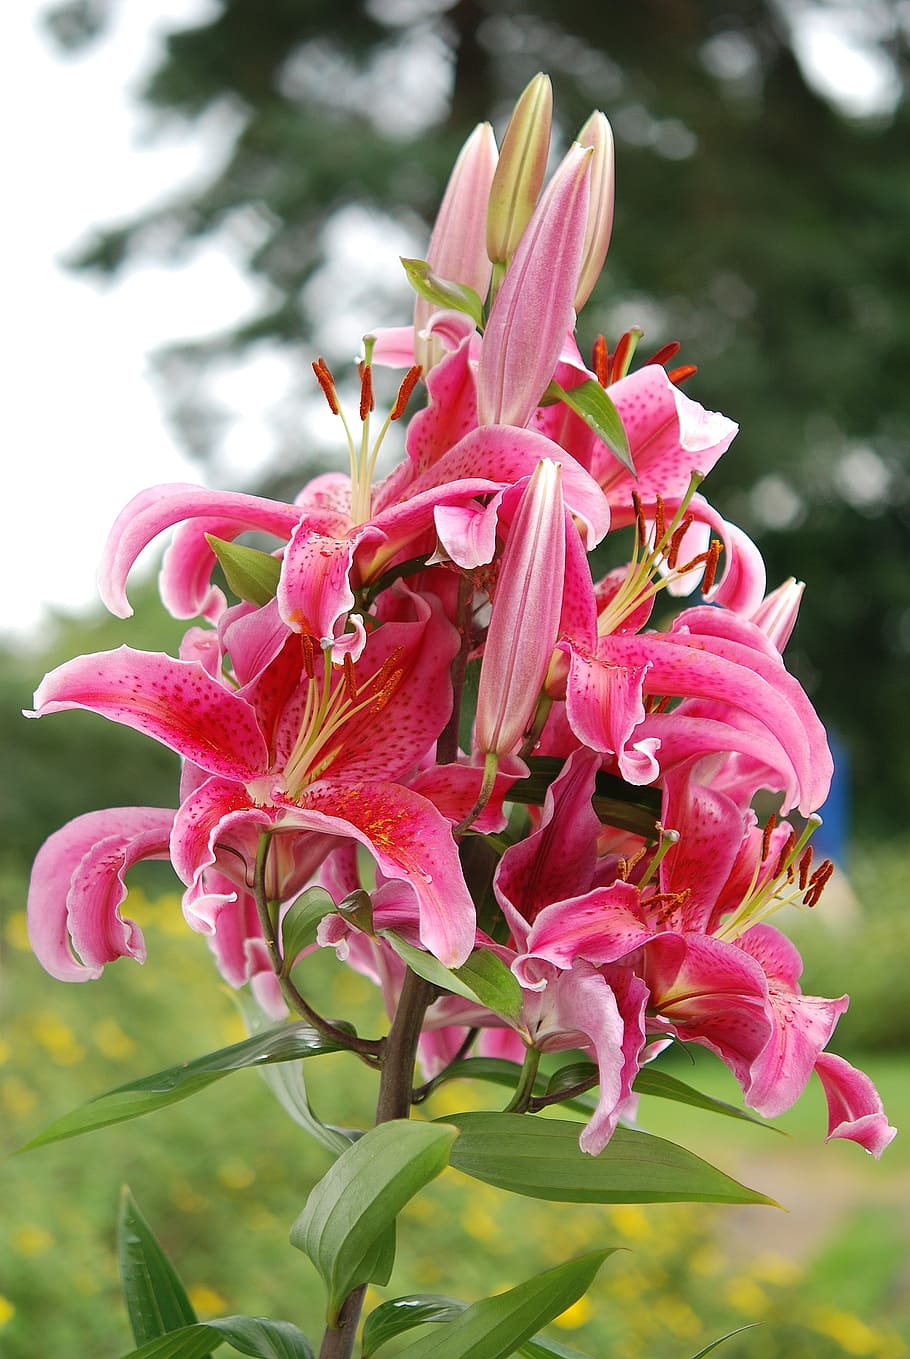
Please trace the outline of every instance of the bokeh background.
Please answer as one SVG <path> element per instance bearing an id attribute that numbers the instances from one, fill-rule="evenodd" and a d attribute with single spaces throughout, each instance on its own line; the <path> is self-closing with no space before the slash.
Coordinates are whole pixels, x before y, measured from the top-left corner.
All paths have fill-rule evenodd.
<path id="1" fill-rule="evenodd" d="M 6 59 L 5 372 L 7 510 L 0 582 L 0 909 L 0 1105 L 6 1150 L 90 1093 L 238 1036 L 232 1006 L 217 990 L 202 940 L 185 940 L 166 878 L 144 880 L 153 959 L 140 977 L 124 963 L 97 986 L 67 989 L 44 978 L 25 948 L 22 911 L 28 863 L 44 837 L 72 815 L 99 806 L 174 801 L 175 762 L 133 734 L 83 713 L 27 724 L 20 715 L 43 671 L 69 655 L 116 645 L 172 648 L 182 630 L 157 607 L 150 559 L 133 621 L 110 620 L 94 602 L 94 571 L 108 524 L 129 496 L 151 482 L 180 479 L 290 496 L 312 471 L 342 465 L 309 365 L 317 352 L 343 373 L 369 327 L 406 321 L 410 302 L 397 256 L 420 255 L 448 167 L 473 122 L 488 116 L 500 132 L 514 97 L 539 68 L 555 82 L 557 153 L 596 105 L 611 117 L 617 144 L 617 222 L 603 280 L 579 321 L 581 345 L 640 324 L 646 353 L 675 338 L 699 371 L 686 390 L 739 421 L 742 433 L 707 485 L 712 501 L 762 545 L 772 585 L 793 574 L 809 587 L 788 657 L 836 738 L 839 785 L 824 828 L 842 871 L 812 919 L 791 922 L 807 961 L 806 990 L 854 997 L 837 1037 L 840 1051 L 871 1066 L 894 1104 L 908 1090 L 910 797 L 910 196 L 908 74 L 910 7 L 905 0 L 641 0 L 628 4 L 543 0 L 165 0 L 152 6 L 110 0 L 6 5 L 0 23 Z M 715 1213 L 565 1214 L 565 1243 L 625 1238 L 635 1251 L 578 1326 L 577 1343 L 597 1354 L 682 1356 L 744 1319 L 767 1323 L 729 1343 L 730 1355 L 903 1354 L 908 1328 L 908 1164 L 899 1141 L 875 1168 L 854 1148 L 817 1149 L 822 1115 L 810 1101 L 789 1142 L 765 1133 L 760 1145 L 704 1123 L 669 1128 L 795 1207 L 790 1233 L 768 1229 L 753 1255 Z M 8 1232 L 0 1253 L 0 1347 L 16 1359 L 62 1348 L 68 1336 L 89 1335 L 99 1355 L 127 1349 L 111 1247 L 117 1175 L 128 1177 L 215 1311 L 262 1308 L 293 1316 L 304 1261 L 285 1261 L 286 1169 L 301 1153 L 264 1088 L 242 1075 L 242 1094 L 205 1094 L 195 1110 L 10 1163 L 1 1171 Z M 560 1218 L 535 1205 L 474 1200 L 469 1211 L 445 1187 L 427 1231 L 445 1223 L 447 1254 L 464 1259 L 465 1297 L 485 1287 L 484 1251 L 497 1257 L 503 1286 L 545 1265 Z M 211 1146 L 221 1098 L 231 1115 L 231 1145 Z M 369 1002 L 341 972 L 337 1006 Z M 321 1165 L 314 1150 L 300 1169 L 299 1194 Z"/>

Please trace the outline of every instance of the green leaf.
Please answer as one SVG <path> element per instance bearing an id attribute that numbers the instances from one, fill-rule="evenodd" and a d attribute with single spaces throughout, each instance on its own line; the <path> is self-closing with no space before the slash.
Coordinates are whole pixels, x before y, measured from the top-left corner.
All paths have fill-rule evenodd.
<path id="1" fill-rule="evenodd" d="M 418 295 L 436 306 L 466 313 L 474 322 L 478 329 L 483 329 L 483 303 L 476 291 L 469 287 L 443 278 L 435 274 L 427 262 L 417 259 L 400 257 L 410 284 Z"/>
<path id="2" fill-rule="evenodd" d="M 367 1359 L 386 1342 L 397 1335 L 424 1324 L 448 1322 L 460 1315 L 467 1307 L 466 1303 L 444 1295 L 409 1295 L 381 1303 L 365 1320 L 362 1336 L 362 1359 Z"/>
<path id="3" fill-rule="evenodd" d="M 702 1359 L 712 1351 L 729 1339 L 736 1335 L 741 1333 L 746 1330 L 751 1329 L 760 1323 L 750 1323 L 732 1331 L 712 1342 L 691 1358 L 694 1359 Z"/>
<path id="4" fill-rule="evenodd" d="M 783 1130 L 775 1127 L 759 1117 L 732 1104 L 714 1098 L 692 1087 L 666 1072 L 646 1066 L 640 1070 L 635 1079 L 633 1089 L 637 1094 L 669 1099 L 724 1116 L 752 1123 L 777 1133 L 783 1134 Z"/>
<path id="5" fill-rule="evenodd" d="M 503 1189 L 531 1197 L 564 1202 L 629 1203 L 658 1202 L 713 1202 L 777 1204 L 771 1199 L 738 1183 L 682 1147 L 643 1132 L 619 1128 L 599 1156 L 583 1154 L 577 1142 L 582 1127 L 576 1122 L 497 1112 L 468 1112 L 446 1119 L 461 1130 L 450 1157 L 451 1165 L 469 1175 Z"/>
<path id="6" fill-rule="evenodd" d="M 213 551 L 224 573 L 228 586 L 238 598 L 260 607 L 270 602 L 276 596 L 281 566 L 280 561 L 268 553 L 232 542 L 226 541 L 205 533 L 206 540 Z"/>
<path id="7" fill-rule="evenodd" d="M 122 1359 L 202 1359 L 215 1347 L 226 1341 L 236 1350 L 255 1359 L 314 1359 L 314 1353 L 303 1333 L 291 1323 L 256 1317 L 234 1316 L 184 1327 L 153 1340 L 130 1352 Z"/>
<path id="8" fill-rule="evenodd" d="M 276 1027 L 238 1043 L 116 1088 L 57 1120 L 19 1150 L 29 1150 L 100 1128 L 136 1118 L 176 1103 L 196 1093 L 235 1070 L 278 1062 L 291 1061 L 339 1050 L 339 1045 L 305 1024 L 295 1023 Z"/>
<path id="9" fill-rule="evenodd" d="M 397 1120 L 376 1126 L 345 1151 L 312 1190 L 305 1207 L 290 1230 L 291 1244 L 309 1256 L 326 1284 L 329 1296 L 328 1318 L 331 1324 L 348 1293 L 357 1285 L 380 1277 L 388 1262 L 388 1233 L 404 1205 L 445 1167 L 457 1130 L 446 1125 Z"/>
<path id="10" fill-rule="evenodd" d="M 506 1018 L 516 1020 L 521 1016 L 522 998 L 521 988 L 513 973 L 497 955 L 490 950 L 482 948 L 474 951 L 462 966 L 454 971 L 454 975 L 464 982 L 485 1007 Z"/>
<path id="11" fill-rule="evenodd" d="M 454 1079 L 476 1079 L 494 1083 L 512 1090 L 516 1088 L 522 1073 L 522 1068 L 520 1064 L 504 1059 L 481 1056 L 460 1059 L 450 1064 L 433 1079 L 432 1086 L 434 1090 L 440 1085 Z M 539 1081 L 541 1092 L 543 1088 L 542 1081 Z"/>
<path id="12" fill-rule="evenodd" d="M 313 886 L 304 891 L 294 902 L 285 914 L 281 924 L 282 954 L 286 970 L 291 967 L 301 951 L 315 942 L 319 923 L 327 915 L 335 911 L 335 903 L 327 891 L 321 887 Z"/>
<path id="13" fill-rule="evenodd" d="M 459 744 L 463 750 L 471 750 L 478 697 L 481 665 L 480 659 L 473 659 L 468 661 L 465 671 L 459 718 Z"/>
<path id="14" fill-rule="evenodd" d="M 561 401 L 577 414 L 600 439 L 623 466 L 635 477 L 636 471 L 631 456 L 627 435 L 618 412 L 607 392 L 596 380 L 590 379 L 570 389 L 565 389 L 554 381 L 550 383 L 545 394 L 543 404 L 552 404 L 557 400 Z"/>
<path id="15" fill-rule="evenodd" d="M 172 1331 L 197 1323 L 197 1317 L 176 1271 L 166 1256 L 140 1211 L 127 1186 L 122 1186 L 117 1233 L 118 1260 L 122 1287 L 134 1339 L 138 1346 Z"/>
<path id="16" fill-rule="evenodd" d="M 449 970 L 433 956 L 412 945 L 390 930 L 379 930 L 378 935 L 389 943 L 393 949 L 414 972 L 440 989 L 456 994 L 508 1018 L 517 1019 L 521 1012 L 521 988 L 514 976 L 501 960 L 488 949 L 476 950 L 459 969 Z"/>
<path id="17" fill-rule="evenodd" d="M 559 1342 L 542 1336 L 538 1336 L 522 1345 L 517 1353 L 525 1359 L 588 1359 L 590 1358 L 573 1348 L 563 1345 Z"/>
<path id="18" fill-rule="evenodd" d="M 401 1359 L 479 1359 L 504 1359 L 513 1354 L 541 1328 L 572 1305 L 589 1287 L 603 1261 L 612 1251 L 604 1250 L 589 1254 L 547 1271 L 498 1296 L 481 1300 L 469 1307 L 457 1318 L 446 1325 L 441 1335 L 436 1331 L 418 1340 L 401 1352 Z"/>

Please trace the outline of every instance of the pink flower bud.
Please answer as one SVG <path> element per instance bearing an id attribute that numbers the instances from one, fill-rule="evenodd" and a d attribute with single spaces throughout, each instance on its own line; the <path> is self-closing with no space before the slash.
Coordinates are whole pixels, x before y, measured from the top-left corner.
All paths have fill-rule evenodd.
<path id="1" fill-rule="evenodd" d="M 768 637 L 778 651 L 782 653 L 792 633 L 796 622 L 805 584 L 790 577 L 772 592 L 767 595 L 751 615 L 752 620 Z"/>
<path id="2" fill-rule="evenodd" d="M 486 247 L 489 258 L 494 264 L 505 265 L 514 251 L 532 215 L 545 176 L 552 120 L 552 88 L 548 77 L 539 72 L 527 86 L 517 102 L 504 136 L 498 164 L 490 192 L 486 231 Z"/>
<path id="3" fill-rule="evenodd" d="M 437 216 L 427 251 L 427 262 L 435 274 L 446 280 L 469 286 L 483 299 L 488 291 L 492 266 L 486 252 L 486 226 L 487 206 L 497 162 L 496 142 L 489 122 L 477 126 L 465 143 L 452 170 Z M 415 361 L 423 367 L 425 374 L 444 353 L 440 341 L 420 335 L 436 307 L 426 299 L 417 297 L 414 316 L 415 342 Z"/>
<path id="4" fill-rule="evenodd" d="M 573 144 L 547 187 L 516 250 L 495 301 L 484 334 L 477 374 L 478 423 L 526 426 L 551 379 L 566 337 L 574 325 L 574 300 L 581 263 L 588 214 L 590 169 L 593 151 Z"/>
<path id="5" fill-rule="evenodd" d="M 593 149 L 588 216 L 583 251 L 583 260 L 574 300 L 575 312 L 580 312 L 595 286 L 604 264 L 612 232 L 614 205 L 614 147 L 612 130 L 603 112 L 595 111 L 585 123 L 577 138 L 579 145 Z"/>
<path id="6" fill-rule="evenodd" d="M 479 752 L 501 756 L 517 751 L 533 719 L 557 637 L 561 612 L 565 563 L 565 512 L 559 464 L 543 458 L 532 475 L 511 528 L 502 560 L 484 651 L 480 677 L 475 728 L 475 747 Z"/>

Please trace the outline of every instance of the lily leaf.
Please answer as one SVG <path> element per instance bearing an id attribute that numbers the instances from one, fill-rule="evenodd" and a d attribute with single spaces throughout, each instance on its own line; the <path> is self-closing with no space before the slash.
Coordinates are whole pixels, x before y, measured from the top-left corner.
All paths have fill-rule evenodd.
<path id="1" fill-rule="evenodd" d="M 442 1295 L 409 1295 L 384 1302 L 372 1311 L 365 1320 L 362 1336 L 362 1359 L 368 1359 L 384 1344 L 395 1336 L 424 1324 L 449 1322 L 461 1314 L 467 1307 L 467 1303 Z"/>
<path id="2" fill-rule="evenodd" d="M 669 1099 L 717 1114 L 745 1121 L 783 1135 L 783 1129 L 777 1128 L 763 1119 L 730 1103 L 716 1099 L 692 1087 L 666 1072 L 646 1066 L 641 1069 L 635 1079 L 633 1089 L 637 1094 Z"/>
<path id="3" fill-rule="evenodd" d="M 466 1112 L 446 1119 L 461 1131 L 450 1156 L 451 1165 L 473 1177 L 513 1193 L 560 1202 L 629 1203 L 662 1202 L 718 1202 L 777 1205 L 775 1201 L 739 1183 L 684 1148 L 650 1134 L 619 1128 L 599 1156 L 583 1154 L 578 1145 L 580 1125 L 575 1122 L 498 1112 Z"/>
<path id="4" fill-rule="evenodd" d="M 128 1187 L 124 1186 L 121 1195 L 117 1234 L 117 1247 L 121 1282 L 134 1340 L 140 1345 L 173 1331 L 196 1324 L 197 1317 L 182 1283 L 139 1209 Z"/>
<path id="5" fill-rule="evenodd" d="M 451 992 L 511 1019 L 517 1019 L 521 1012 L 521 988 L 514 976 L 495 954 L 485 949 L 476 950 L 459 969 L 449 970 L 433 956 L 412 945 L 390 930 L 379 930 L 379 934 L 414 972 L 442 990 Z"/>
<path id="6" fill-rule="evenodd" d="M 212 1349 L 226 1341 L 236 1350 L 255 1359 L 315 1359 L 314 1353 L 303 1333 L 292 1323 L 257 1317 L 234 1316 L 183 1327 L 155 1339 L 128 1353 L 123 1359 L 204 1359 Z"/>
<path id="7" fill-rule="evenodd" d="M 483 303 L 476 291 L 469 287 L 443 278 L 435 273 L 426 261 L 410 258 L 400 257 L 410 284 L 417 294 L 437 307 L 456 310 L 467 314 L 479 329 L 483 328 Z"/>
<path id="8" fill-rule="evenodd" d="M 176 1103 L 196 1093 L 235 1070 L 300 1059 L 340 1050 L 340 1046 L 302 1022 L 276 1027 L 233 1045 L 118 1087 L 57 1120 L 19 1150 L 29 1150 L 117 1123 L 128 1121 Z"/>
<path id="9" fill-rule="evenodd" d="M 578 1258 L 538 1275 L 506 1292 L 473 1304 L 443 1328 L 421 1338 L 401 1352 L 401 1359 L 472 1359 L 480 1354 L 485 1359 L 504 1359 L 513 1354 L 541 1328 L 563 1312 L 585 1293 L 610 1250 L 601 1250 Z"/>
<path id="10" fill-rule="evenodd" d="M 692 1359 L 702 1359 L 712 1351 L 729 1339 L 736 1335 L 741 1333 L 746 1330 L 754 1328 L 759 1323 L 750 1323 L 730 1332 L 709 1344 L 692 1357 Z"/>
<path id="11" fill-rule="evenodd" d="M 543 404 L 553 404 L 556 400 L 561 401 L 577 414 L 600 439 L 617 459 L 634 477 L 636 472 L 632 459 L 627 435 L 616 407 L 606 391 L 596 380 L 590 379 L 568 390 L 552 380 L 544 395 Z"/>
<path id="12" fill-rule="evenodd" d="M 281 926 L 282 949 L 285 971 L 289 970 L 302 950 L 315 942 L 319 923 L 327 915 L 335 911 L 336 907 L 330 894 L 319 886 L 313 886 L 304 891 L 293 903 L 283 918 Z"/>
<path id="13" fill-rule="evenodd" d="M 374 1127 L 341 1155 L 311 1192 L 290 1233 L 291 1244 L 309 1256 L 326 1284 L 328 1295 L 328 1319 L 331 1324 L 348 1293 L 363 1282 L 388 1280 L 392 1262 L 389 1247 L 397 1215 L 414 1194 L 444 1169 L 457 1130 L 447 1125 L 396 1120 Z"/>
<path id="14" fill-rule="evenodd" d="M 268 553 L 232 542 L 223 540 L 206 533 L 205 538 L 215 555 L 222 569 L 229 588 L 241 599 L 260 607 L 270 602 L 276 595 L 280 574 L 281 564 L 279 560 Z"/>

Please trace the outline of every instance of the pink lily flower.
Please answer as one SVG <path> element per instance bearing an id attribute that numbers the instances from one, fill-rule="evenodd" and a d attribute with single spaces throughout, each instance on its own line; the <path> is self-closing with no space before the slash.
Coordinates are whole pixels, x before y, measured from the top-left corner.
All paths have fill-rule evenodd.
<path id="1" fill-rule="evenodd" d="M 191 890 L 187 910 L 201 914 L 205 872 L 217 860 L 213 845 L 239 828 L 241 839 L 266 828 L 280 834 L 350 838 L 365 844 L 387 876 L 403 878 L 415 892 L 421 913 L 421 937 L 426 947 L 451 966 L 464 961 L 474 941 L 474 908 L 463 882 L 449 821 L 425 798 L 398 782 L 420 761 L 447 722 L 452 701 L 447 670 L 459 639 L 432 598 L 416 596 L 400 583 L 387 596 L 386 614 L 351 671 L 333 671 L 327 660 L 324 678 L 301 667 L 300 643 L 291 637 L 272 662 L 236 691 L 208 673 L 201 663 L 123 649 L 70 661 L 45 677 L 35 697 L 36 715 L 83 707 L 140 730 L 176 751 L 210 778 L 198 787 L 179 813 L 171 856 Z M 283 887 L 285 896 L 302 885 L 296 877 Z"/>

